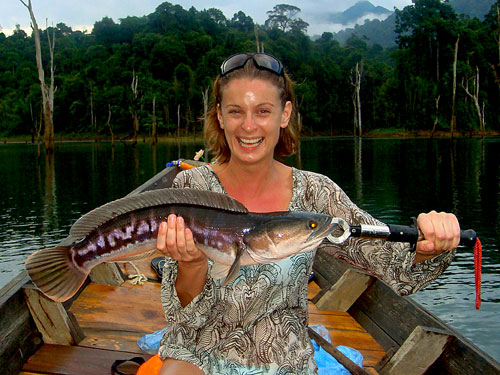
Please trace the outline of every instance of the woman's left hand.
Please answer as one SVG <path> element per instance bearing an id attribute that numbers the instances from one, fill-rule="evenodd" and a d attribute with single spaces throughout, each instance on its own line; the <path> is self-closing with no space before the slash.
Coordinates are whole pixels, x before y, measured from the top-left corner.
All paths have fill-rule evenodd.
<path id="1" fill-rule="evenodd" d="M 426 258 L 433 257 L 442 253 L 442 252 L 454 249 L 458 246 L 460 239 L 460 228 L 459 223 L 455 215 L 449 213 L 432 211 L 427 214 L 423 213 L 418 216 L 417 221 L 417 225 L 424 237 L 424 239 L 417 242 L 417 246 L 416 248 L 417 254 Z"/>

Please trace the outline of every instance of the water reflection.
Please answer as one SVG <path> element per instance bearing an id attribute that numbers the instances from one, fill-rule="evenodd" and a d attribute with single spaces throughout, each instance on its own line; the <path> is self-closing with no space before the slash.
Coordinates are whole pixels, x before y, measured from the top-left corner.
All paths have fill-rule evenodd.
<path id="1" fill-rule="evenodd" d="M 471 249 L 461 250 L 445 274 L 428 288 L 413 297 L 495 357 L 500 358 L 499 336 L 500 295 L 496 286 L 500 284 L 500 216 L 500 139 L 414 140 L 325 138 L 301 140 L 300 155 L 286 159 L 290 164 L 327 175 L 340 185 L 359 206 L 384 221 L 401 224 L 409 223 L 410 217 L 431 209 L 455 212 L 465 227 L 473 228 L 479 233 L 484 245 L 483 266 L 483 303 L 479 312 L 474 310 L 473 254 Z M 117 142 L 114 147 L 107 143 L 73 143 L 57 144 L 52 158 L 48 158 L 34 146 L 21 144 L 0 145 L 0 251 L 0 287 L 5 284 L 22 269 L 25 257 L 36 249 L 52 246 L 66 236 L 71 225 L 84 213 L 111 200 L 124 196 L 162 169 L 166 162 L 182 157 L 192 157 L 202 147 L 202 142 L 182 143 L 160 144 L 139 143 L 135 148 Z"/>

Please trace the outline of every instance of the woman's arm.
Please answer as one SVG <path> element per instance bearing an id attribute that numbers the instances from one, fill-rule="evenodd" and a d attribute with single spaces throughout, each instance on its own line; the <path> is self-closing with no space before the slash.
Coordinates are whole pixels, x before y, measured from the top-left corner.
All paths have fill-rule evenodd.
<path id="1" fill-rule="evenodd" d="M 394 290 L 398 295 L 408 295 L 424 288 L 439 276 L 449 265 L 454 258 L 455 250 L 447 251 L 453 247 L 456 240 L 454 234 L 452 239 L 441 238 L 442 234 L 438 234 L 433 224 L 430 229 L 425 225 L 430 214 L 420 215 L 419 228 L 425 232 L 428 240 L 431 236 L 437 237 L 431 241 L 434 247 L 427 248 L 428 243 L 422 241 L 418 250 L 420 254 L 416 257 L 415 252 L 411 252 L 409 244 L 359 238 L 349 238 L 344 244 L 336 246 L 324 241 L 320 247 L 330 254 L 382 280 Z M 326 213 L 335 217 L 341 217 L 351 225 L 367 224 L 378 225 L 384 224 L 377 220 L 354 204 L 340 187 L 325 176 L 310 174 L 304 180 L 304 197 L 308 197 L 304 203 L 306 210 Z M 457 219 L 453 216 L 452 221 Z"/>

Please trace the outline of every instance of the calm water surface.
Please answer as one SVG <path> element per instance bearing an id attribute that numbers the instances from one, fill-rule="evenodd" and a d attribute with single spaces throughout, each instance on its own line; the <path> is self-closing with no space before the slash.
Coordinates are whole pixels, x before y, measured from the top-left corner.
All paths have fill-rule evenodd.
<path id="1" fill-rule="evenodd" d="M 500 293 L 496 287 L 500 281 L 500 139 L 472 140 L 367 140 L 339 139 L 308 139 L 301 143 L 301 157 L 288 160 L 290 164 L 327 175 L 337 182 L 358 205 L 376 217 L 388 223 L 408 224 L 410 217 L 431 209 L 450 211 L 456 213 L 464 228 L 473 228 L 478 232 L 483 243 L 483 264 L 482 305 L 479 311 L 474 310 L 474 265 L 472 249 L 461 249 L 454 262 L 441 277 L 425 290 L 412 297 L 495 358 L 500 361 Z M 67 235 L 69 228 L 82 214 L 113 199 L 123 196 L 161 170 L 167 162 L 181 157 L 192 157 L 202 145 L 194 143 L 185 145 L 161 144 L 155 147 L 148 144 L 140 144 L 135 148 L 120 144 L 113 149 L 106 143 L 58 143 L 52 161 L 37 153 L 37 146 L 21 144 L 0 145 L 0 288 L 20 271 L 28 254 L 34 250 L 54 245 Z"/>

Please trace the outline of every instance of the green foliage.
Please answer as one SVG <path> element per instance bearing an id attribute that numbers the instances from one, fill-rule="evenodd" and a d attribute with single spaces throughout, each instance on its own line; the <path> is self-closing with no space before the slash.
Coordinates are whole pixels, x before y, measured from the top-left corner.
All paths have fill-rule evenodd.
<path id="1" fill-rule="evenodd" d="M 269 28 L 276 28 L 284 32 L 289 31 L 293 31 L 306 32 L 309 24 L 296 16 L 302 11 L 297 7 L 292 5 L 284 4 L 277 4 L 272 10 L 267 12 L 269 16 L 264 25 Z"/>
<path id="2" fill-rule="evenodd" d="M 296 85 L 297 103 L 305 134 L 350 134 L 353 128 L 352 71 L 356 64 L 362 65 L 361 96 L 363 130 L 387 129 L 431 130 L 436 120 L 439 129 L 447 130 L 450 124 L 455 42 L 460 35 L 457 69 L 456 115 L 458 130 L 478 129 L 478 119 L 474 103 L 467 95 L 464 87 L 472 85 L 476 70 L 480 71 L 479 100 L 484 107 L 487 128 L 499 131 L 500 65 L 498 50 L 499 27 L 496 6 L 482 20 L 458 16 L 448 3 L 435 0 L 415 0 L 413 4 L 396 13 L 394 24 L 399 47 L 385 48 L 377 44 L 369 44 L 363 36 L 351 35 L 342 46 L 329 32 L 313 41 L 304 33 L 308 25 L 299 18 L 300 8 L 285 4 L 278 4 L 271 10 L 265 26 L 257 26 L 259 40 L 267 52 L 279 56 Z M 174 133 L 177 129 L 177 112 L 179 107 L 182 131 L 201 130 L 201 123 L 197 120 L 203 113 L 202 91 L 210 87 L 224 58 L 234 53 L 256 50 L 254 23 L 251 17 L 240 11 L 228 21 L 219 9 L 195 10 L 164 2 L 152 14 L 141 17 L 127 17 L 116 22 L 107 16 L 96 22 L 91 33 L 75 31 L 61 22 L 55 27 L 56 41 L 55 59 L 56 85 L 54 120 L 56 133 L 106 133 L 108 118 L 115 133 L 130 134 L 132 127 L 131 108 L 135 108 L 140 118 L 140 131 L 147 135 L 152 121 L 153 99 L 160 134 Z M 10 37 L 0 33 L 0 126 L 0 135 L 30 134 L 40 122 L 40 88 L 37 73 L 33 38 L 18 28 Z M 43 30 L 41 39 L 44 63 L 49 63 L 47 39 Z M 138 78 L 138 96 L 134 98 L 131 86 L 134 71 Z M 97 129 L 92 129 L 91 107 Z M 436 98 L 440 105 L 436 111 Z"/>

